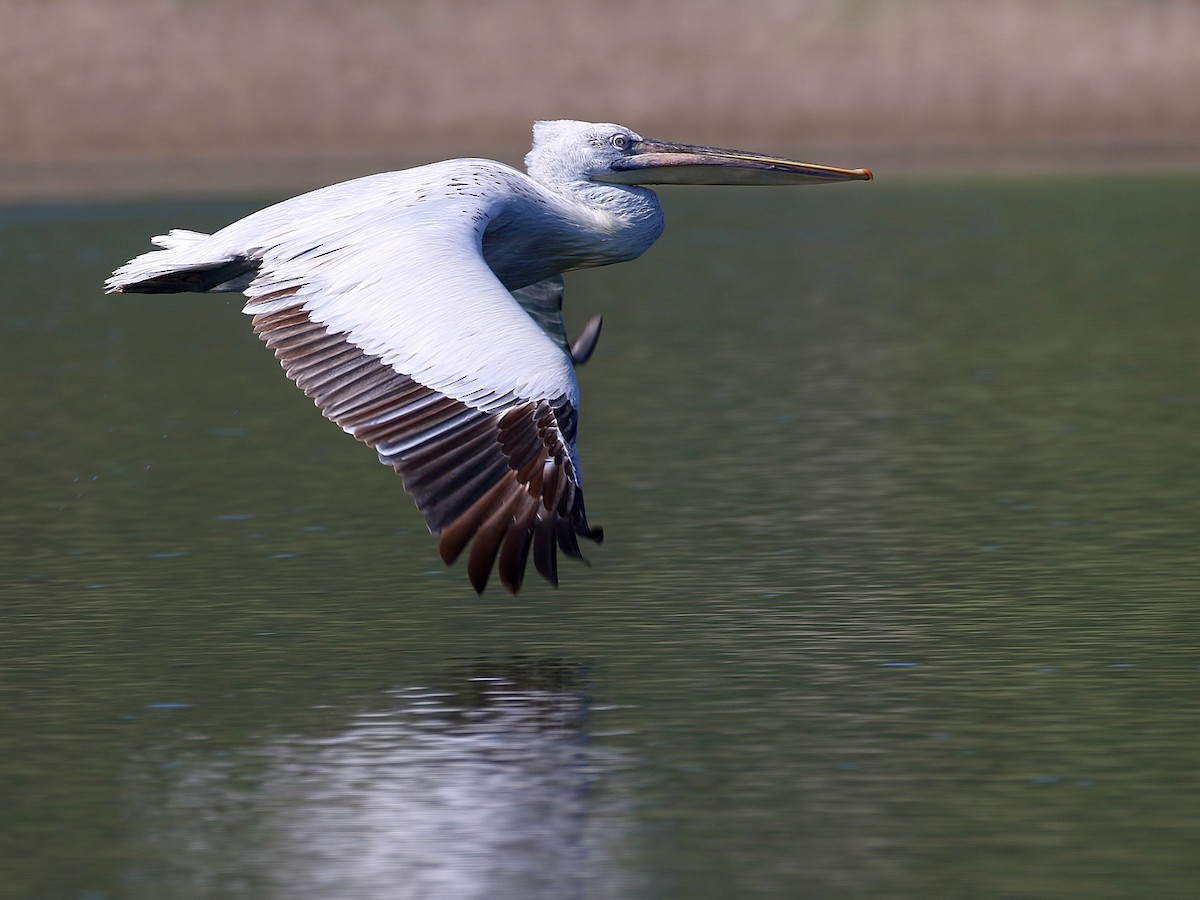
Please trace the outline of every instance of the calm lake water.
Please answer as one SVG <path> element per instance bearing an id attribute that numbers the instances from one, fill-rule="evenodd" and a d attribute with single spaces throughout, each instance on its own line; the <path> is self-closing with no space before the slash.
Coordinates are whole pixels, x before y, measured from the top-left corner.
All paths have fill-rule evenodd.
<path id="1" fill-rule="evenodd" d="M 0 554 L 0 896 L 7 898 L 297 898 L 1194 897 L 1200 880 L 1200 177 L 1174 175 L 935 181 L 888 178 L 872 184 L 796 190 L 681 189 L 664 192 L 669 232 L 641 261 L 568 279 L 574 325 L 603 310 L 606 332 L 582 379 L 581 451 L 591 521 L 607 531 L 588 568 L 564 561 L 559 591 L 531 578 L 520 598 L 471 592 L 462 565 L 446 571 L 397 477 L 315 412 L 253 336 L 235 297 L 103 297 L 101 279 L 169 226 L 211 230 L 274 199 L 0 208 L 0 373 L 5 379 Z"/>

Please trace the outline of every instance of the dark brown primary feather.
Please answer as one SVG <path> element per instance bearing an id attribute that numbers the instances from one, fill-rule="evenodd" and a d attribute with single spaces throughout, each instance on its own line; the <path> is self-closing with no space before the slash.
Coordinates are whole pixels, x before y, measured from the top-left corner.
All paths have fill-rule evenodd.
<path id="1" fill-rule="evenodd" d="M 582 561 L 577 535 L 600 542 L 603 532 L 588 525 L 570 446 L 575 430 L 575 412 L 566 397 L 544 400 L 514 399 L 500 410 L 482 411 L 421 384 L 360 349 L 343 333 L 331 333 L 323 323 L 313 321 L 300 305 L 253 315 L 253 329 L 275 353 L 290 378 L 313 399 L 325 416 L 377 451 L 381 461 L 397 470 L 433 533 L 440 535 L 439 552 L 448 565 L 472 542 L 467 577 L 481 594 L 496 563 L 503 585 L 514 594 L 520 589 L 531 548 L 537 571 L 553 584 L 558 584 L 556 549 Z M 257 302 L 278 301 L 296 292 L 292 288 L 259 298 Z"/>
<path id="2" fill-rule="evenodd" d="M 115 289 L 123 293 L 151 293 L 204 292 L 218 289 L 257 270 L 259 262 L 243 257 L 235 257 L 217 265 L 207 263 L 189 268 L 177 269 L 135 282 L 122 285 Z"/>

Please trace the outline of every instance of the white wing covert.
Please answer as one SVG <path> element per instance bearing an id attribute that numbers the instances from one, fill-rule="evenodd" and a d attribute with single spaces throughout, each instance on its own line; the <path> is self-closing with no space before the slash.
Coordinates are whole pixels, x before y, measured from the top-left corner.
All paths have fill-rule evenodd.
<path id="1" fill-rule="evenodd" d="M 556 547 L 581 560 L 577 534 L 599 541 L 603 535 L 586 524 L 575 445 L 579 393 L 570 356 L 528 315 L 487 266 L 479 249 L 487 215 L 467 210 L 459 222 L 425 220 L 410 207 L 387 221 L 380 210 L 374 229 L 359 216 L 338 224 L 303 219 L 278 230 L 276 239 L 252 253 L 262 261 L 246 292 L 255 331 L 274 352 L 288 375 L 332 421 L 371 447 L 401 475 L 449 565 L 472 540 L 467 575 L 481 593 L 498 556 L 500 579 L 511 592 L 519 590 L 530 550 L 539 573 L 557 585 Z"/>

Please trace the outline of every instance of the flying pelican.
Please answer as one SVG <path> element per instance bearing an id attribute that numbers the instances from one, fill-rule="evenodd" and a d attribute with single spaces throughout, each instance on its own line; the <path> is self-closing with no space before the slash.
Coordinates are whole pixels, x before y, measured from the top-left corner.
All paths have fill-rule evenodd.
<path id="1" fill-rule="evenodd" d="M 491 159 L 458 159 L 351 180 L 285 200 L 208 234 L 176 229 L 150 240 L 161 249 L 144 253 L 118 268 L 105 284 L 108 292 L 244 292 L 254 330 L 325 416 L 374 449 L 404 480 L 449 566 L 471 542 L 467 577 L 481 594 L 497 561 L 501 582 L 513 595 L 520 589 L 530 550 L 539 574 L 558 585 L 556 549 L 582 561 L 578 536 L 600 542 L 603 533 L 586 522 L 576 444 L 579 392 L 573 368 L 588 360 L 599 334 L 599 316 L 571 343 L 562 319 L 563 272 L 636 259 L 661 235 L 664 218 L 651 184 L 808 184 L 872 179 L 870 170 L 821 166 L 751 153 L 647 139 L 623 126 L 562 120 L 536 122 L 525 174 Z"/>

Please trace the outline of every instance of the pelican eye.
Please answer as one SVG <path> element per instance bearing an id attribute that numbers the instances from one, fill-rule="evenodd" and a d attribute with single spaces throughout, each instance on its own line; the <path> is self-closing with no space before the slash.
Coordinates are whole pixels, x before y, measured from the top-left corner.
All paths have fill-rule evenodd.
<path id="1" fill-rule="evenodd" d="M 620 133 L 610 136 L 610 142 L 617 150 L 626 150 L 630 145 L 630 139 L 626 134 Z"/>

